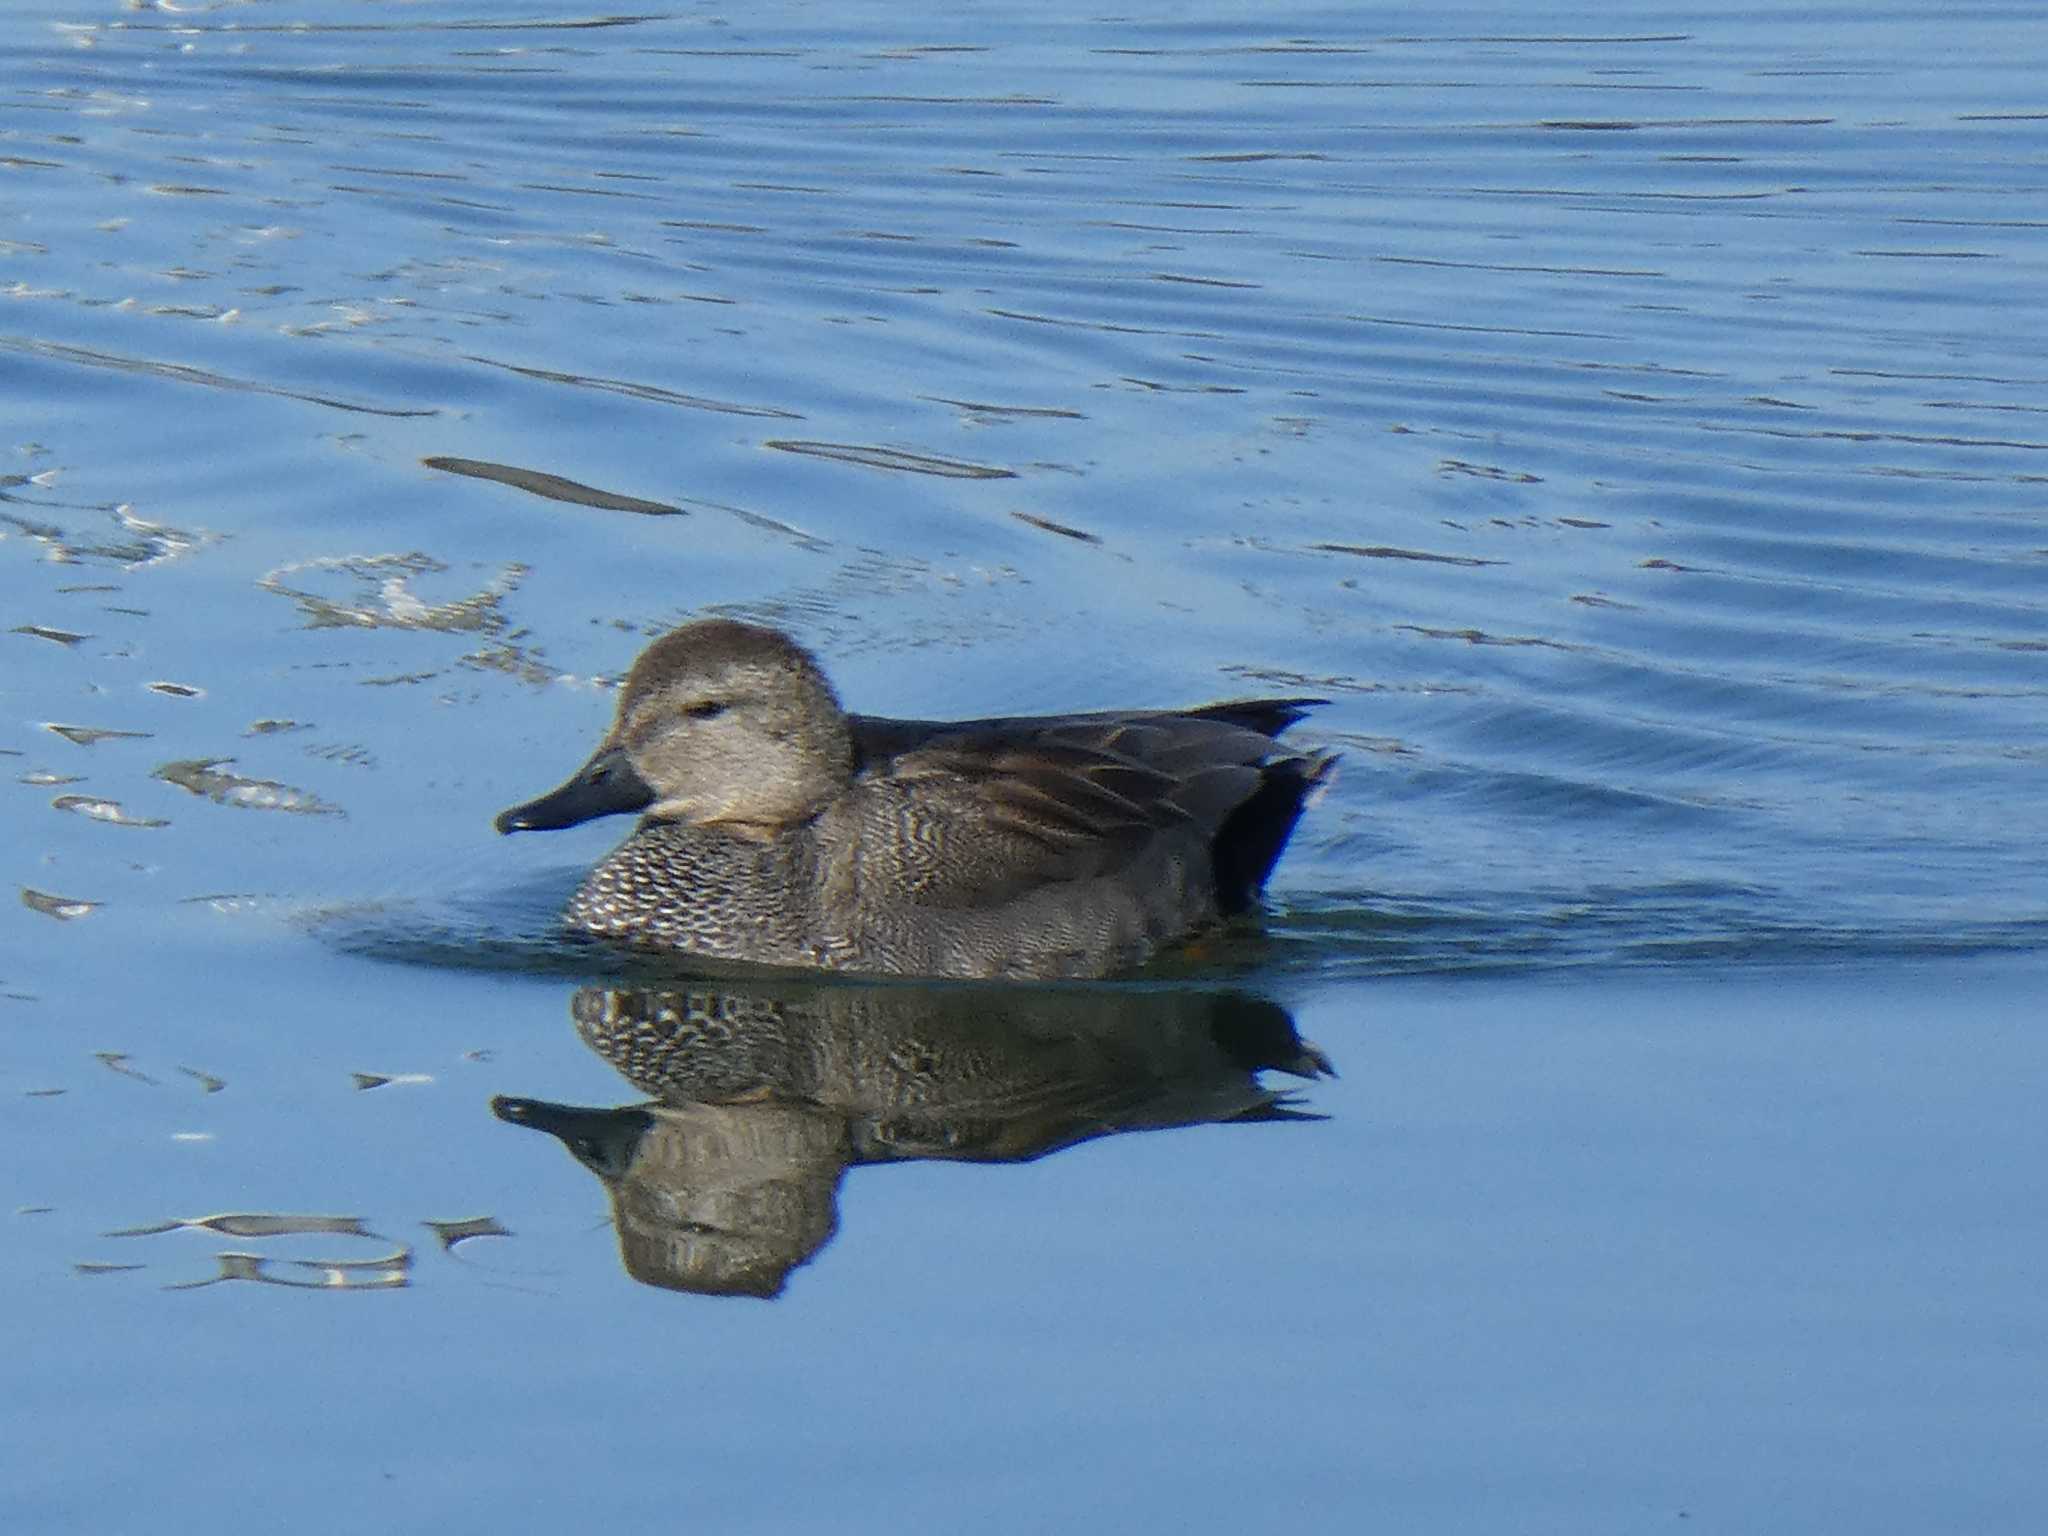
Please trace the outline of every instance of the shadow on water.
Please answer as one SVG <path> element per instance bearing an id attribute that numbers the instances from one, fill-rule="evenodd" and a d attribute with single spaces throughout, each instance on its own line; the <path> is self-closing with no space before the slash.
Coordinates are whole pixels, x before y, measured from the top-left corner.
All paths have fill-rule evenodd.
<path id="1" fill-rule="evenodd" d="M 553 1134 L 606 1188 L 626 1273 L 646 1285 L 709 1294 L 772 1297 L 837 1231 L 839 1182 L 850 1167 L 929 1159 L 989 1163 L 1026 1162 L 1103 1135 L 1210 1124 L 1318 1119 L 1257 1080 L 1264 1069 L 1311 1078 L 1334 1071 L 1326 1055 L 1297 1034 L 1291 1015 L 1274 1003 L 1239 992 L 1173 989 L 928 987 L 734 981 L 687 990 L 579 989 L 570 1005 L 579 1036 L 648 1099 L 611 1109 L 501 1096 L 491 1104 L 500 1120 Z"/>

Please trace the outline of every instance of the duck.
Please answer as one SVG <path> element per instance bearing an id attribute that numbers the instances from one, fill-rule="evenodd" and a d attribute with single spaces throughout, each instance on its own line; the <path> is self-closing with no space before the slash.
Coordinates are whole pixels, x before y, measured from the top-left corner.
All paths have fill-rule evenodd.
<path id="1" fill-rule="evenodd" d="M 613 814 L 639 814 L 636 829 L 586 875 L 565 909 L 564 925 L 580 937 L 696 961 L 883 976 L 1028 980 L 1097 978 L 1131 970 L 1254 908 L 1306 804 L 1333 776 L 1335 753 L 1291 750 L 1276 739 L 1324 699 L 1262 697 L 1167 709 L 933 721 L 847 713 L 814 655 L 780 629 L 709 617 L 680 625 L 649 644 L 625 676 L 612 725 L 585 765 L 557 788 L 497 816 L 499 833 L 561 829 Z"/>

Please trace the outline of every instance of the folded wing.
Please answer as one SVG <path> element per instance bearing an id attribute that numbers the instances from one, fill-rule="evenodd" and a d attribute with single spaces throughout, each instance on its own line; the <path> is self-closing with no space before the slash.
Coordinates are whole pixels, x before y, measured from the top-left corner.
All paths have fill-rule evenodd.
<path id="1" fill-rule="evenodd" d="M 1044 884 L 1107 877 L 1171 839 L 1193 857 L 1211 859 L 1220 910 L 1237 911 L 1255 897 L 1298 816 L 1304 795 L 1329 772 L 1330 757 L 1289 752 L 1272 739 L 1320 700 L 1241 700 L 1186 712 L 1126 713 L 944 723 L 854 718 L 863 786 L 898 817 L 914 899 L 931 906 L 991 907 Z"/>

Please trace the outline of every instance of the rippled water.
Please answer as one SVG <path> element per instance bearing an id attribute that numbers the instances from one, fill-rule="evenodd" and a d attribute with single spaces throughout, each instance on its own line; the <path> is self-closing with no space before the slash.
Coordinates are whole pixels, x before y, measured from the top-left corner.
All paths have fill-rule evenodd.
<path id="1" fill-rule="evenodd" d="M 2048 349 L 2042 27 L 2025 6 L 1729 14 L 1644 6 L 1563 32 L 1512 7 L 1352 10 L 793 7 L 589 17 L 543 5 L 32 2 L 17 9 L 0 115 L 0 692 L 11 915 L 0 918 L 6 1153 L 18 1210 L 0 1285 L 31 1336 L 0 1469 L 34 1528 L 101 1528 L 164 1486 L 314 1497 L 380 1481 L 448 1518 L 693 1517 L 720 1529 L 875 1528 L 971 1506 L 1018 1530 L 1053 1519 L 1588 1531 L 1676 1518 L 2018 1530 L 2038 1477 L 2042 1137 L 2037 999 L 2048 924 Z M 854 708 L 915 717 L 1174 703 L 1255 691 L 1327 696 L 1299 738 L 1346 757 L 1275 879 L 1273 932 L 1136 995 L 1008 1001 L 1100 1104 L 1099 1062 L 1281 1016 L 1345 1074 L 1288 1087 L 1289 1123 L 1006 1142 L 1031 1168 L 865 1167 L 895 1091 L 862 1070 L 719 1078 L 686 1145 L 751 1149 L 721 1191 L 819 1188 L 760 1168 L 803 1154 L 833 1172 L 835 1226 L 771 1307 L 632 1286 L 604 1224 L 664 1092 L 585 1049 L 591 997 L 660 998 L 661 980 L 562 947 L 551 914 L 616 829 L 499 841 L 489 819 L 580 761 L 646 637 L 704 610 L 782 623 L 818 650 Z M 822 1004 L 825 1039 L 955 1038 L 952 1004 L 889 989 Z M 1179 1124 L 1260 1116 L 1253 1058 L 1148 1092 Z M 490 1118 L 492 1096 L 614 1113 L 575 1162 Z M 977 1088 L 1020 1080 L 961 1035 Z M 813 1005 L 773 998 L 777 1040 Z"/>

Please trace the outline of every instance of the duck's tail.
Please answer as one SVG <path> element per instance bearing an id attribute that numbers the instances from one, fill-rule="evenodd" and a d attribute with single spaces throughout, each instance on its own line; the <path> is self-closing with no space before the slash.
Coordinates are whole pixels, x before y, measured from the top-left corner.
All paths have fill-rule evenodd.
<path id="1" fill-rule="evenodd" d="M 1218 906 L 1225 916 L 1245 911 L 1257 901 L 1303 810 L 1333 778 L 1339 755 L 1327 751 L 1279 757 L 1263 767 L 1260 788 L 1233 810 L 1220 829 L 1213 845 Z"/>

